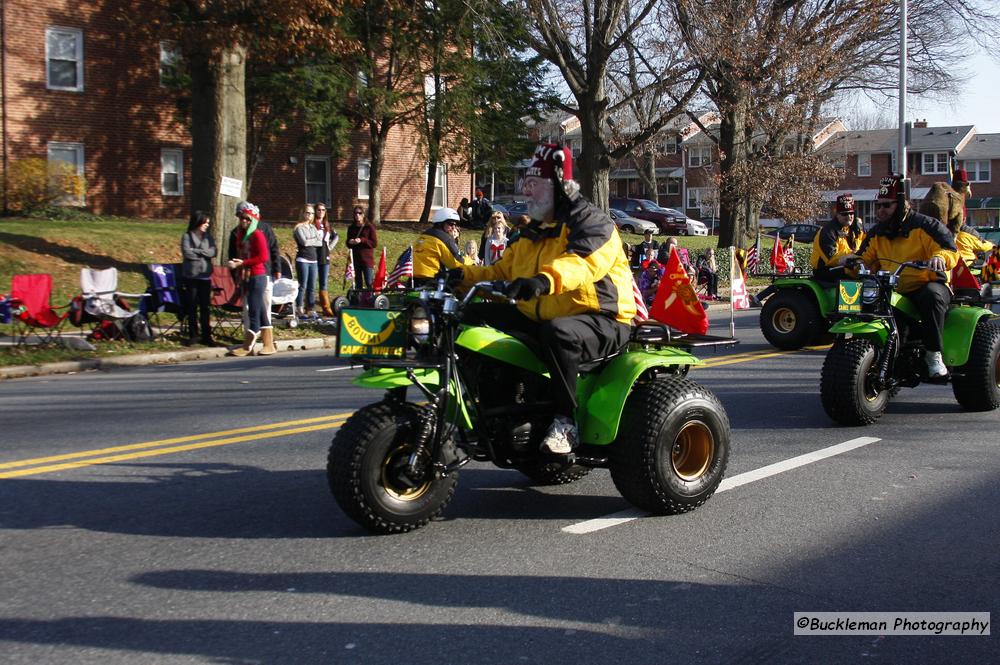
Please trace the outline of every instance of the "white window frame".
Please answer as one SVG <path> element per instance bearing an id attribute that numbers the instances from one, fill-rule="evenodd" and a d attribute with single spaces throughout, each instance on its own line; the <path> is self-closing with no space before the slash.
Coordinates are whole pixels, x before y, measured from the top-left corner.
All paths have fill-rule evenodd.
<path id="1" fill-rule="evenodd" d="M 712 162 L 712 146 L 692 146 L 688 148 L 688 166 L 693 168 L 706 166 Z"/>
<path id="2" fill-rule="evenodd" d="M 710 193 L 711 188 L 701 187 L 688 187 L 685 199 L 685 204 L 687 209 L 697 209 L 701 210 L 703 204 L 702 199 L 706 194 Z M 694 205 L 692 205 L 692 200 L 694 201 Z"/>
<path id="3" fill-rule="evenodd" d="M 921 156 L 921 173 L 927 175 L 934 175 L 947 174 L 948 170 L 949 156 L 947 152 L 924 152 Z M 930 168 L 928 168 L 928 158 L 930 158 Z"/>
<path id="4" fill-rule="evenodd" d="M 77 175 L 83 178 L 85 174 L 85 148 L 83 143 L 73 142 L 48 142 L 46 147 L 47 149 L 47 162 L 53 162 L 52 151 L 57 150 L 73 151 L 77 156 L 75 164 Z M 79 198 L 67 198 L 58 203 L 62 205 L 67 205 L 80 206 L 85 205 L 85 193 Z"/>
<path id="5" fill-rule="evenodd" d="M 967 171 L 971 183 L 983 183 L 990 182 L 992 173 L 991 164 L 991 160 L 988 159 L 984 160 L 962 160 L 959 167 Z M 980 177 L 981 173 L 985 173 L 985 178 Z M 977 165 L 973 168 L 970 168 L 970 165 Z M 985 164 L 985 169 L 979 167 Z"/>
<path id="6" fill-rule="evenodd" d="M 857 158 L 857 175 L 860 177 L 867 177 L 871 176 L 871 160 L 872 156 L 871 153 L 858 153 Z"/>
<path id="7" fill-rule="evenodd" d="M 46 88 L 52 90 L 82 92 L 84 88 L 84 62 L 83 33 L 81 29 L 75 28 L 67 28 L 55 26 L 48 26 L 45 31 L 45 58 Z M 64 86 L 54 85 L 50 79 L 50 69 L 49 64 L 52 59 L 50 55 L 50 39 L 56 35 L 71 36 L 75 39 L 76 86 Z"/>
<path id="8" fill-rule="evenodd" d="M 357 164 L 358 166 L 358 179 L 357 198 L 361 200 L 368 200 L 370 196 L 370 186 L 371 160 L 367 159 L 359 159 Z M 362 175 L 364 168 L 364 178 Z"/>
<path id="9" fill-rule="evenodd" d="M 677 153 L 678 145 L 677 136 L 670 136 L 665 139 L 663 146 L 664 154 L 672 155 Z"/>
<path id="10" fill-rule="evenodd" d="M 160 41 L 159 46 L 159 80 L 161 88 L 166 85 L 165 78 L 165 73 L 172 69 L 176 70 L 181 59 L 181 54 L 178 45 L 172 41 Z"/>
<path id="11" fill-rule="evenodd" d="M 165 196 L 183 196 L 184 192 L 184 173 L 183 150 L 176 148 L 161 148 L 161 194 Z M 173 191 L 167 189 L 165 176 L 173 172 L 167 171 L 167 157 L 175 156 L 178 169 L 175 174 L 177 177 L 177 190 Z"/>
<path id="12" fill-rule="evenodd" d="M 329 156 L 323 155 L 306 155 L 303 164 L 303 183 L 304 187 L 305 201 L 309 203 L 316 203 L 310 195 L 309 190 L 310 185 L 317 185 L 322 184 L 324 191 L 324 197 L 322 202 L 329 204 L 331 189 L 331 161 Z M 321 162 L 325 164 L 325 182 L 311 181 L 308 179 L 309 175 L 309 162 Z"/>
<path id="13" fill-rule="evenodd" d="M 441 205 L 434 205 L 433 200 L 436 196 L 432 197 L 432 202 L 431 209 L 435 210 L 443 207 L 447 207 L 448 201 L 448 164 L 439 161 L 436 168 L 434 190 L 441 189 Z M 424 167 L 425 179 L 426 184 L 426 175 L 429 168 L 429 163 L 425 163 Z"/>

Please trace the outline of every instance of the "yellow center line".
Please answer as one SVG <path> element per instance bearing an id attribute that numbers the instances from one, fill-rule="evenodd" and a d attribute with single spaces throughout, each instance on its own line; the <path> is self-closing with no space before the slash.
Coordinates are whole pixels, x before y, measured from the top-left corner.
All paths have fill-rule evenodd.
<path id="1" fill-rule="evenodd" d="M 0 463 L 0 469 L 20 467 L 104 454 L 151 448 L 172 444 L 205 439 L 212 439 L 230 435 L 286 428 L 291 426 L 333 421 L 346 419 L 351 413 L 341 413 L 327 416 L 287 421 L 239 428 L 133 444 L 23 460 L 4 463 Z"/>
<path id="2" fill-rule="evenodd" d="M 749 362 L 756 360 L 800 353 L 808 351 L 825 350 L 829 348 L 829 345 L 821 346 L 808 346 L 800 349 L 788 351 L 757 351 L 740 354 L 735 354 L 724 356 L 716 360 L 709 360 L 700 365 L 691 366 L 694 368 L 707 368 Z"/>

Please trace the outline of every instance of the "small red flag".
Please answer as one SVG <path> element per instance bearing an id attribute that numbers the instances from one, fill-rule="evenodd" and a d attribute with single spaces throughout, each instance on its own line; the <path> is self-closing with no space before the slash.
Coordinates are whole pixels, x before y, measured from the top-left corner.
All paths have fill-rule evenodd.
<path id="1" fill-rule="evenodd" d="M 373 280 L 373 289 L 379 291 L 385 288 L 387 275 L 387 265 L 386 248 L 383 247 L 379 265 Z"/>
<path id="2" fill-rule="evenodd" d="M 705 334 L 709 326 L 708 317 L 691 284 L 686 270 L 682 264 L 675 248 L 671 247 L 670 254 L 656 294 L 649 311 L 650 317 L 682 332 L 694 334 Z"/>
<path id="3" fill-rule="evenodd" d="M 954 289 L 973 289 L 978 291 L 981 285 L 976 277 L 969 270 L 963 259 L 959 258 L 957 265 L 953 268 L 951 276 L 951 284 Z"/>
<path id="4" fill-rule="evenodd" d="M 779 236 L 775 235 L 773 248 L 772 246 L 771 259 L 772 269 L 779 274 L 787 271 L 788 267 L 786 261 L 786 255 Z"/>

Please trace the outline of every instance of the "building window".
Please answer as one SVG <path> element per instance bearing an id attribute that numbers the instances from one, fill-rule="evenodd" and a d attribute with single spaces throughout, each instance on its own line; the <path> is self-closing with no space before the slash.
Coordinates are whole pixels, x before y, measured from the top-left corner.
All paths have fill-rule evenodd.
<path id="1" fill-rule="evenodd" d="M 712 150 L 711 146 L 693 146 L 688 149 L 688 167 L 698 167 L 705 166 L 711 163 L 712 159 Z"/>
<path id="2" fill-rule="evenodd" d="M 370 160 L 358 160 L 358 193 L 357 195 L 359 199 L 367 200 L 369 197 L 369 186 L 371 165 Z"/>
<path id="3" fill-rule="evenodd" d="M 330 204 L 329 157 L 306 156 L 305 165 L 306 202 L 313 203 L 321 202 Z"/>
<path id="4" fill-rule="evenodd" d="M 434 191 L 432 202 L 432 208 L 436 208 L 445 207 L 447 200 L 447 165 L 438 163 L 435 174 Z"/>
<path id="5" fill-rule="evenodd" d="M 47 88 L 54 90 L 83 91 L 83 35 L 80 29 L 51 27 L 46 29 L 46 54 Z"/>
<path id="6" fill-rule="evenodd" d="M 857 159 L 857 176 L 871 176 L 871 153 L 859 153 Z"/>
<path id="7" fill-rule="evenodd" d="M 965 160 L 961 162 L 961 167 L 967 171 L 970 182 L 990 182 L 991 178 L 990 167 L 990 160 Z"/>
<path id="8" fill-rule="evenodd" d="M 922 153 L 922 174 L 948 174 L 948 152 L 938 152 L 936 153 Z"/>
<path id="9" fill-rule="evenodd" d="M 673 178 L 663 178 L 658 181 L 659 195 L 676 195 L 680 194 L 680 180 Z"/>
<path id="10" fill-rule="evenodd" d="M 161 149 L 161 191 L 163 195 L 178 196 L 183 195 L 183 151 L 179 149 Z"/>
<path id="11" fill-rule="evenodd" d="M 47 147 L 47 159 L 50 164 L 61 162 L 69 165 L 82 180 L 84 176 L 84 166 L 85 162 L 84 145 L 80 143 L 48 142 Z M 56 202 L 62 205 L 84 205 L 85 201 L 82 192 L 79 197 L 68 197 Z"/>
<path id="12" fill-rule="evenodd" d="M 687 193 L 687 203 L 686 207 L 690 209 L 701 209 L 703 200 L 708 200 L 710 191 L 709 188 L 688 188 Z"/>
<path id="13" fill-rule="evenodd" d="M 676 154 L 677 150 L 677 136 L 671 136 L 664 140 L 663 149 L 665 154 Z"/>
<path id="14" fill-rule="evenodd" d="M 169 85 L 177 77 L 181 56 L 179 48 L 174 42 L 166 41 L 160 41 L 159 69 L 160 85 L 163 86 Z"/>

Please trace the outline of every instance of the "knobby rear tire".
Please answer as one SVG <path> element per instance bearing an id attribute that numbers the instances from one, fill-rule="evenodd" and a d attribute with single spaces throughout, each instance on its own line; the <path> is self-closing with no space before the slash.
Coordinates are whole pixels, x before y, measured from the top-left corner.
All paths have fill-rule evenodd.
<path id="1" fill-rule="evenodd" d="M 870 373 L 877 357 L 876 348 L 868 339 L 843 339 L 835 341 L 828 352 L 822 368 L 820 392 L 823 407 L 828 416 L 838 423 L 855 426 L 874 423 L 884 412 L 891 396 L 889 391 L 875 389 L 871 383 Z"/>
<path id="2" fill-rule="evenodd" d="M 781 350 L 797 350 L 819 338 L 824 331 L 820 329 L 821 312 L 813 296 L 797 290 L 792 291 L 780 291 L 768 299 L 763 305 L 760 316 L 760 326 L 763 334 L 770 344 Z"/>
<path id="3" fill-rule="evenodd" d="M 985 411 L 997 409 L 1000 404 L 1000 326 L 981 318 L 974 333 L 967 362 L 955 371 L 952 381 L 953 392 L 956 399 L 963 408 L 973 411 Z"/>

